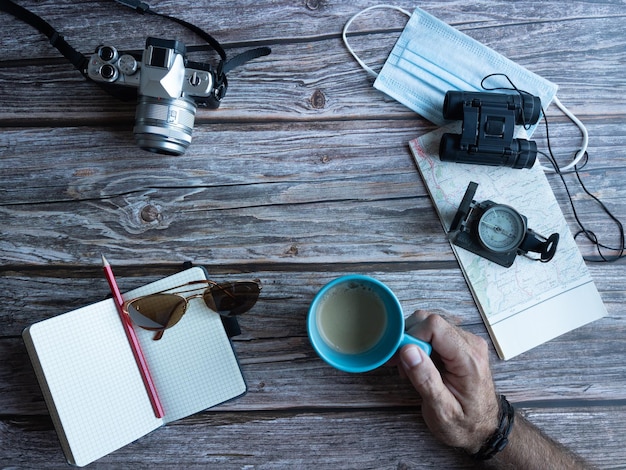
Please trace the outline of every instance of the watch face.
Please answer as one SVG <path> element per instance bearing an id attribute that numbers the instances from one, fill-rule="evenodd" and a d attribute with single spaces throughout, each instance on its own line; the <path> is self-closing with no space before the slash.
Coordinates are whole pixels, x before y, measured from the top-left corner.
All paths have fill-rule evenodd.
<path id="1" fill-rule="evenodd" d="M 509 252 L 517 248 L 523 240 L 526 230 L 526 223 L 520 214 L 510 206 L 495 204 L 487 209 L 481 216 L 478 222 L 477 230 L 480 243 L 488 250 L 501 253 Z"/>

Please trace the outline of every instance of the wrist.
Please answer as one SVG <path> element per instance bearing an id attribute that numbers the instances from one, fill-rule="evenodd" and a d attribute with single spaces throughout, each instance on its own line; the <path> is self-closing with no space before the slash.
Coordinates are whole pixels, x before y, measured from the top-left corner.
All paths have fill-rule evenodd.
<path id="1" fill-rule="evenodd" d="M 486 460 L 490 459 L 505 448 L 508 443 L 508 439 L 514 424 L 514 418 L 515 412 L 513 407 L 506 399 L 505 395 L 500 395 L 499 400 L 500 404 L 499 419 L 497 427 L 494 433 L 489 436 L 484 442 L 478 451 L 472 454 L 472 457 L 477 460 Z"/>

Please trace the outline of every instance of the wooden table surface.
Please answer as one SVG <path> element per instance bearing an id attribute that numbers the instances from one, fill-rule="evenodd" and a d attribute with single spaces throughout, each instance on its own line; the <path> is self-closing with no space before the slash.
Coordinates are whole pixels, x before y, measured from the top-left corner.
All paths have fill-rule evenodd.
<path id="1" fill-rule="evenodd" d="M 240 318 L 242 334 L 233 340 L 250 390 L 243 398 L 167 425 L 91 465 L 95 468 L 153 467 L 264 468 L 473 468 L 471 460 L 435 442 L 422 420 L 419 397 L 392 367 L 354 376 L 334 370 L 317 358 L 306 337 L 305 319 L 308 305 L 322 284 L 344 273 L 362 273 L 379 278 L 397 293 L 407 316 L 417 308 L 446 309 L 449 318 L 467 331 L 489 338 L 412 158 L 406 143 L 436 127 L 378 91 L 345 49 L 340 34 L 347 19 L 375 1 L 153 1 L 152 9 L 182 18 L 207 30 L 224 45 L 229 56 L 261 44 L 272 47 L 272 54 L 230 72 L 228 93 L 219 110 L 198 110 L 191 146 L 182 157 L 155 155 L 136 148 L 132 133 L 135 103 L 118 101 L 87 81 L 35 30 L 3 13 L 0 37 L 0 172 L 0 468 L 64 468 L 66 464 L 20 335 L 27 325 L 103 299 L 108 293 L 99 258 L 104 253 L 115 268 L 121 289 L 126 291 L 180 270 L 185 260 L 206 266 L 213 280 L 260 278 L 265 286 L 255 308 Z M 588 127 L 590 162 L 581 174 L 586 184 L 624 223 L 626 211 L 626 34 L 624 1 L 485 1 L 430 1 L 420 7 L 560 86 L 558 96 Z M 601 468 L 626 468 L 625 259 L 611 264 L 588 263 L 609 315 L 506 362 L 499 359 L 490 347 L 496 387 L 541 428 Z M 88 55 L 102 42 L 127 50 L 141 50 L 148 35 L 179 39 L 189 45 L 203 44 L 196 35 L 164 19 L 139 15 L 110 1 L 50 1 L 18 0 L 57 28 L 75 48 Z M 362 17 L 353 26 L 352 44 L 374 68 L 381 67 L 406 21 L 399 13 L 383 11 Z M 606 245 L 620 244 L 615 228 L 576 183 L 574 176 L 567 176 L 580 217 Z M 548 111 L 552 148 L 564 164 L 580 144 L 580 133 L 553 105 Z M 578 230 L 559 177 L 548 177 L 573 232 Z M 579 237 L 582 255 L 596 257 L 595 248 Z M 534 136 L 543 150 L 547 144 L 543 125 Z M 411 11 L 417 4 L 402 0 L 395 3 Z M 214 55 L 199 53 L 197 60 L 213 61 Z"/>

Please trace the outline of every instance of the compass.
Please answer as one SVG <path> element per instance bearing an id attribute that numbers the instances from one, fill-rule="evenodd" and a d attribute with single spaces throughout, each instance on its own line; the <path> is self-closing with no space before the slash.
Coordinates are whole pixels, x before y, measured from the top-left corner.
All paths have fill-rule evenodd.
<path id="1" fill-rule="evenodd" d="M 526 233 L 527 228 L 525 218 L 514 209 L 509 206 L 498 204 L 494 204 L 483 212 L 477 222 L 477 231 L 478 239 L 482 246 L 489 250 L 498 253 L 506 253 L 517 248 L 521 243 Z"/>
<path id="2" fill-rule="evenodd" d="M 547 238 L 540 235 L 527 227 L 527 218 L 510 206 L 489 201 L 476 202 L 473 198 L 479 185 L 472 181 L 468 187 L 451 225 L 449 233 L 449 237 L 452 243 L 498 264 L 505 267 L 511 267 L 517 255 L 527 256 L 528 252 L 540 253 L 540 258 L 530 258 L 546 262 L 550 261 L 555 254 L 560 234 L 554 233 Z"/>

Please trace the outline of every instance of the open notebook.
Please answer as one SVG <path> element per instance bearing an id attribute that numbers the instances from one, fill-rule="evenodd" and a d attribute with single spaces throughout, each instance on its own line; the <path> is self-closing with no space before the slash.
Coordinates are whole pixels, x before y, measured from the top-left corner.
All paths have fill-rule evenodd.
<path id="1" fill-rule="evenodd" d="M 470 181 L 479 183 L 475 201 L 490 200 L 516 208 L 528 218 L 528 226 L 540 234 L 560 233 L 560 238 L 556 254 L 550 262 L 543 263 L 518 256 L 510 268 L 500 266 L 462 248 L 451 245 L 499 355 L 502 359 L 509 359 L 560 335 L 606 315 L 606 310 L 543 171 L 537 164 L 532 168 L 522 170 L 500 167 L 472 165 L 441 161 L 438 156 L 439 143 L 444 132 L 451 132 L 449 128 L 434 131 L 410 142 L 410 149 L 446 232 L 449 228 Z"/>
<path id="2" fill-rule="evenodd" d="M 182 418 L 244 394 L 246 386 L 231 344 L 218 314 L 210 310 L 201 299 L 191 300 L 187 311 L 179 323 L 167 330 L 161 340 L 153 341 L 153 333 L 139 328 L 135 329 L 165 413 L 163 420 L 156 418 L 113 300 L 109 299 L 36 323 L 24 330 L 23 337 L 65 455 L 70 464 L 83 466 L 118 449 L 169 422 Z M 206 279 L 205 271 L 198 266 L 124 294 L 125 299 L 131 298 L 177 286 L 193 280 Z"/>

